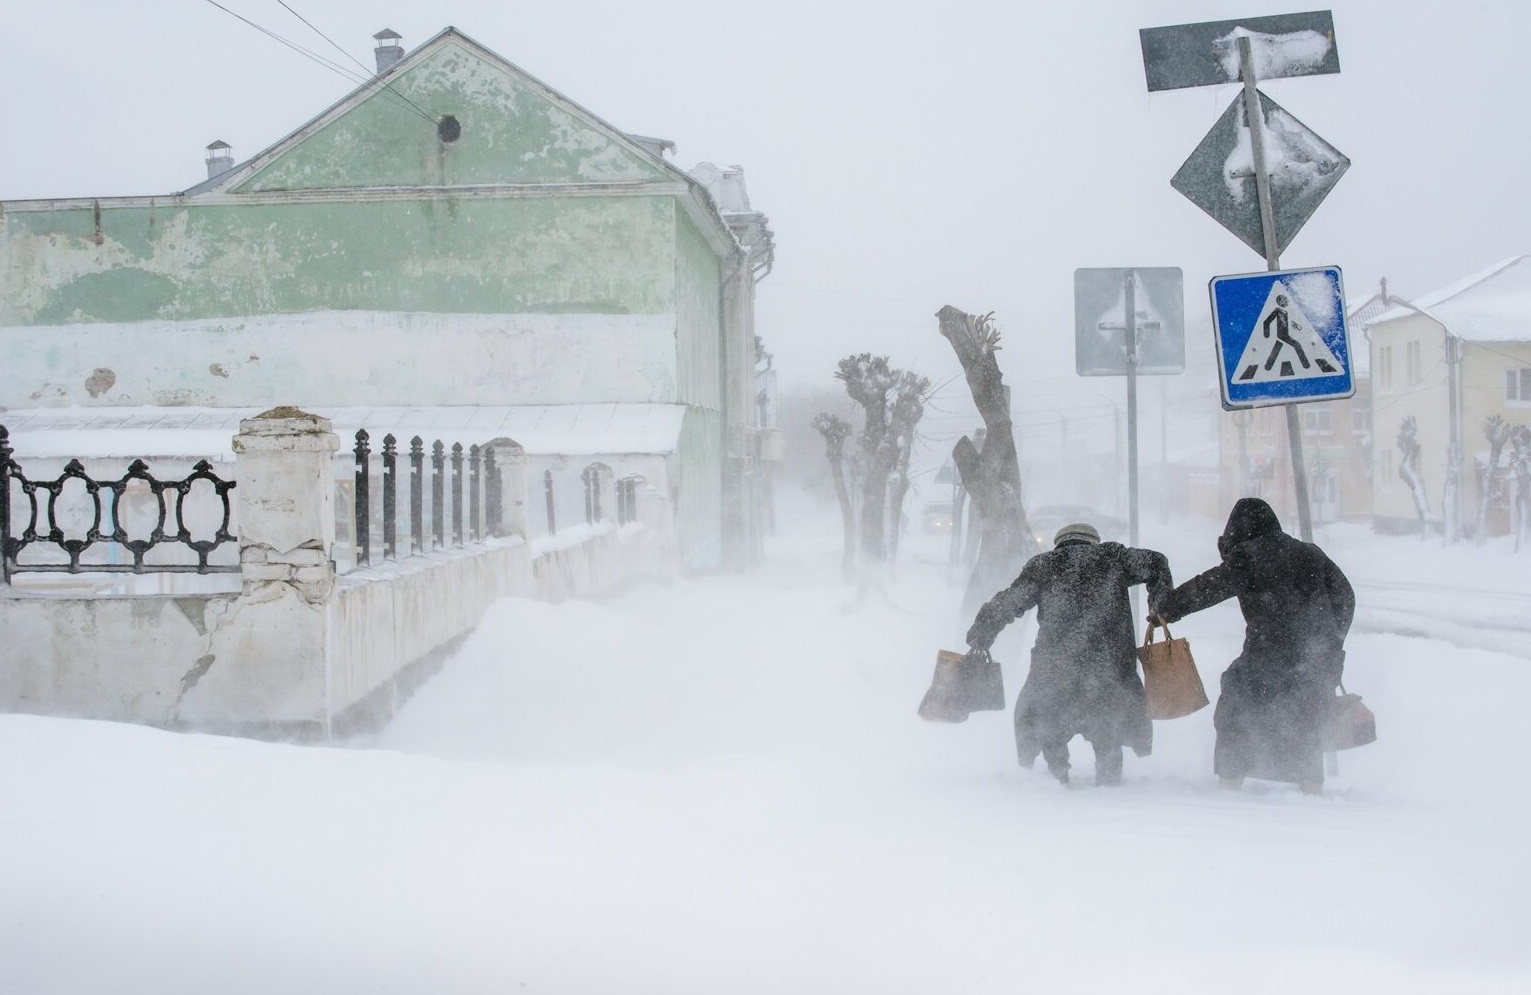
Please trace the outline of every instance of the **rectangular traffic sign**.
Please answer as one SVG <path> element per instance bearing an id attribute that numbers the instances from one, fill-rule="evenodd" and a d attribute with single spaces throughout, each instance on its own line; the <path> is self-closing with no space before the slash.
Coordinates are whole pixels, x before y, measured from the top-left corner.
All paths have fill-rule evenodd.
<path id="1" fill-rule="evenodd" d="M 1345 398 L 1355 394 L 1341 272 L 1338 266 L 1321 268 L 1214 277 L 1209 286 L 1224 408 L 1231 410 L 1279 404 Z"/>
<path id="2" fill-rule="evenodd" d="M 1136 372 L 1141 375 L 1174 375 L 1185 371 L 1183 272 L 1177 267 L 1143 267 L 1135 268 L 1081 268 L 1075 270 L 1076 371 L 1081 376 L 1127 376 L 1128 332 L 1127 299 L 1131 280 L 1132 312 L 1131 328 L 1137 357 Z"/>
<path id="3" fill-rule="evenodd" d="M 1336 73 L 1340 71 L 1331 12 L 1327 10 L 1140 29 L 1140 39 L 1148 90 L 1153 91 L 1237 82 L 1241 77 L 1236 38 L 1248 35 L 1256 78 L 1263 79 Z"/>

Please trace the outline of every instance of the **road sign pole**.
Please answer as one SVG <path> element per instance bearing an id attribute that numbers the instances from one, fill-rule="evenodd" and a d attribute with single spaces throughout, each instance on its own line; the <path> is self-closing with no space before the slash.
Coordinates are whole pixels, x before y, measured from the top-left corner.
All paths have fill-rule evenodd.
<path id="1" fill-rule="evenodd" d="M 1137 377 L 1138 359 L 1136 317 L 1136 289 L 1134 272 L 1127 270 L 1124 293 L 1126 316 L 1125 323 L 1128 447 L 1128 458 L 1129 537 L 1131 545 L 1136 546 L 1139 540 Z"/>
<path id="2" fill-rule="evenodd" d="M 1266 259 L 1269 272 L 1281 269 L 1270 186 L 1264 151 L 1264 124 L 1248 35 L 1240 35 L 1237 39 L 1243 84 L 1246 123 L 1250 134 L 1252 163 L 1260 210 Z M 1295 495 L 1301 540 L 1312 542 L 1312 528 L 1299 411 L 1294 403 L 1285 406 Z"/>
<path id="3" fill-rule="evenodd" d="M 1131 546 L 1137 547 L 1139 543 L 1138 450 L 1137 412 L 1137 377 L 1138 369 L 1136 284 L 1134 271 L 1130 269 L 1126 272 L 1124 289 L 1128 442 L 1129 541 Z M 1135 619 L 1138 615 L 1139 604 L 1137 586 L 1131 588 L 1132 613 Z"/>

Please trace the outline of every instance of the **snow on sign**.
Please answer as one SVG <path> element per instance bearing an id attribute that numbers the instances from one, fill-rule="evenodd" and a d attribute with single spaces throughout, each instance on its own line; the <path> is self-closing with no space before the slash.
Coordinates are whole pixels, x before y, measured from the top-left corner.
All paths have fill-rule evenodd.
<path id="1" fill-rule="evenodd" d="M 1354 394 L 1341 272 L 1337 267 L 1214 277 L 1209 286 L 1225 409 L 1234 409 L 1348 397 Z"/>
<path id="2" fill-rule="evenodd" d="M 1230 105 L 1171 180 L 1171 185 L 1262 256 L 1265 251 L 1250 132 L 1245 120 L 1244 99 L 1241 94 Z M 1283 252 L 1350 165 L 1348 159 L 1263 93 L 1258 95 L 1264 118 L 1264 160 L 1270 182 L 1278 252 Z"/>
<path id="3" fill-rule="evenodd" d="M 1080 268 L 1075 271 L 1076 370 L 1079 376 L 1127 376 L 1127 297 L 1130 289 L 1132 301 L 1132 328 L 1139 375 L 1172 375 L 1184 372 L 1184 312 L 1182 271 L 1177 267 L 1141 267 L 1137 268 Z"/>
<path id="4" fill-rule="evenodd" d="M 1331 11 L 1309 12 L 1140 29 L 1140 39 L 1148 90 L 1154 91 L 1237 82 L 1240 78 L 1236 39 L 1241 35 L 1249 37 L 1256 75 L 1260 80 L 1336 73 L 1340 71 Z"/>

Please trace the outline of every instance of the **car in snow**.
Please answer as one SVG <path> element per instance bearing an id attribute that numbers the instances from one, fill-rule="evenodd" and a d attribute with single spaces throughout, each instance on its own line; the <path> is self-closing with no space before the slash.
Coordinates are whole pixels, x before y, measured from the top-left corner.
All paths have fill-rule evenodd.
<path id="1" fill-rule="evenodd" d="M 952 530 L 954 522 L 953 506 L 950 502 L 942 501 L 927 502 L 922 509 L 921 519 L 923 531 L 928 534 L 946 533 Z"/>
<path id="2" fill-rule="evenodd" d="M 1052 548 L 1054 536 L 1059 529 L 1066 525 L 1077 523 L 1086 523 L 1095 527 L 1100 534 L 1103 541 L 1128 541 L 1128 523 L 1116 517 L 1087 506 L 1070 504 L 1040 506 L 1034 509 L 1027 509 L 1027 519 L 1040 546 L 1044 549 Z"/>

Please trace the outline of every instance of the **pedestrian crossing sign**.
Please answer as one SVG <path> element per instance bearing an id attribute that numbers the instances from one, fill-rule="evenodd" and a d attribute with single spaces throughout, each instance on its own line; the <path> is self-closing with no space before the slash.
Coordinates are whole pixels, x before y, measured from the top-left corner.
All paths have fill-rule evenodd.
<path id="1" fill-rule="evenodd" d="M 1227 410 L 1351 397 L 1354 392 L 1341 272 L 1337 267 L 1214 277 L 1209 286 L 1222 389 L 1223 407 Z"/>

